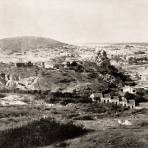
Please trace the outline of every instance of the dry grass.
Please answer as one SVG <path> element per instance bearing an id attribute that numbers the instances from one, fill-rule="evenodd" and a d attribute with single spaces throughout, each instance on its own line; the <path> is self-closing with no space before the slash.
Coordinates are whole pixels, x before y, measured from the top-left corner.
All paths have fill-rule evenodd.
<path id="1" fill-rule="evenodd" d="M 72 140 L 67 142 L 69 144 L 69 148 L 84 148 L 82 147 L 93 148 L 97 147 L 100 148 L 147 148 L 148 144 L 148 140 L 146 138 L 148 135 L 148 131 L 146 134 L 142 134 L 143 131 L 138 130 L 137 133 L 135 133 L 136 130 L 125 129 L 121 129 L 119 128 L 117 129 L 110 129 L 103 131 L 105 130 L 101 130 L 94 132 L 96 133 L 91 133 L 76 140 Z M 139 133 L 141 133 L 141 135 L 136 134 Z M 145 138 L 145 142 L 144 140 Z"/>

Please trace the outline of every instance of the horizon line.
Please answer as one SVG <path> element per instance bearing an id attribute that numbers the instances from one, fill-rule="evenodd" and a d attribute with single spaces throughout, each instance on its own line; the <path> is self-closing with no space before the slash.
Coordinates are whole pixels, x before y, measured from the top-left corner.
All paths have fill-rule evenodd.
<path id="1" fill-rule="evenodd" d="M 43 36 L 29 35 L 23 35 L 21 36 L 17 35 L 19 36 L 15 36 L 3 37 L 4 38 L 0 37 L 0 40 L 5 39 L 16 38 L 27 37 L 31 37 L 44 38 L 53 40 L 65 43 L 72 44 L 133 44 L 140 43 L 138 44 L 143 43 L 148 43 L 148 41 L 124 41 L 110 42 L 105 42 L 107 41 L 103 42 L 104 41 L 101 42 L 97 41 L 99 42 L 94 41 L 86 42 L 88 41 L 84 42 L 86 41 L 82 42 L 68 41 L 60 41 L 59 39 L 51 38 L 48 36 Z"/>

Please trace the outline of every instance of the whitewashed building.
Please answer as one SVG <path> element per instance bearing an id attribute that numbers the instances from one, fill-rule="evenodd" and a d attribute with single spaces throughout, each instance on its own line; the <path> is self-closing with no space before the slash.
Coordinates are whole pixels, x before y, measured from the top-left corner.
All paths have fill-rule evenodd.
<path id="1" fill-rule="evenodd" d="M 130 86 L 124 86 L 122 89 L 123 93 L 129 92 L 127 93 L 135 94 L 136 93 L 136 89 Z"/>

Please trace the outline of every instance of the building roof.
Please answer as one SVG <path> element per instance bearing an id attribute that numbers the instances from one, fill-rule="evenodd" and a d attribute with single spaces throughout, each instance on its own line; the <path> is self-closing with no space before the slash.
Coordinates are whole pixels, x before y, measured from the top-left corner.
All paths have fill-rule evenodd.
<path id="1" fill-rule="evenodd" d="M 135 100 L 128 100 L 128 103 L 133 104 L 135 104 Z"/>
<path id="2" fill-rule="evenodd" d="M 109 97 L 110 99 L 111 95 L 109 94 L 104 94 L 104 98 L 108 98 Z"/>
<path id="3" fill-rule="evenodd" d="M 117 96 L 113 96 L 113 99 L 119 100 L 119 97 Z"/>
<path id="4" fill-rule="evenodd" d="M 90 95 L 94 95 L 94 97 L 102 97 L 102 93 L 93 93 Z"/>

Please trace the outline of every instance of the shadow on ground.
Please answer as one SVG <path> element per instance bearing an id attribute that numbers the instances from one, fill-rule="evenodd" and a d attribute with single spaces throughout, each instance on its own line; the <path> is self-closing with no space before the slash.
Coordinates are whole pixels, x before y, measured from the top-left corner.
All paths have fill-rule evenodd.
<path id="1" fill-rule="evenodd" d="M 86 133 L 87 131 L 87 130 L 80 126 L 77 126 L 72 123 L 59 123 L 54 120 L 50 118 L 46 118 L 48 119 L 41 119 L 38 121 L 34 121 L 26 126 L 23 126 L 18 128 L 10 129 L 3 131 L 0 132 L 0 147 L 5 148 L 27 148 L 40 146 L 44 146 L 52 144 L 58 142 L 68 139 L 72 138 L 77 137 Z"/>

